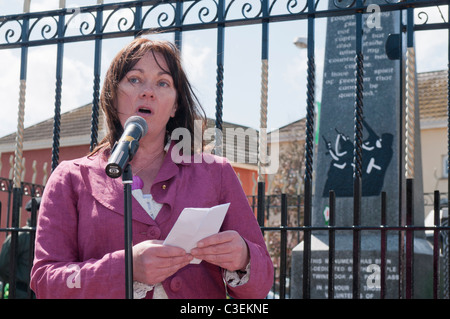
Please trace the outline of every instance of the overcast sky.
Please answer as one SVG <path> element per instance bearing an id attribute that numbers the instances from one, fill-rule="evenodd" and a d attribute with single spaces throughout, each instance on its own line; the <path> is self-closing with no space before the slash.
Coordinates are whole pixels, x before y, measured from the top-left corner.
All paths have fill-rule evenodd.
<path id="1" fill-rule="evenodd" d="M 306 50 L 300 50 L 292 44 L 295 37 L 306 37 L 307 32 L 306 21 L 270 23 L 268 130 L 274 129 L 285 125 L 304 117 L 306 113 Z M 230 27 L 225 30 L 225 60 L 223 121 L 249 126 L 258 129 L 260 120 L 261 54 L 261 25 L 241 27 Z M 25 127 L 53 117 L 55 98 L 56 44 L 29 48 L 28 59 L 25 119 Z M 191 31 L 183 33 L 183 63 L 209 118 L 214 117 L 215 111 L 216 77 L 216 29 L 215 30 Z M 93 41 L 65 44 L 62 97 L 62 113 L 92 102 L 93 78 L 93 60 L 94 48 Z M 0 111 L 0 137 L 15 132 L 17 128 L 17 115 L 19 95 L 20 49 L 0 50 Z M 417 68 L 418 72 L 442 70 L 447 68 L 448 31 L 416 32 Z M 316 19 L 316 27 L 317 101 L 321 99 L 321 74 L 323 70 L 325 19 Z M 104 40 L 102 56 L 102 77 L 116 52 L 132 38 Z M 0 0 L 0 16 L 18 13 L 23 9 L 23 0 Z M 41 11 L 58 9 L 59 0 L 31 0 L 31 11 Z M 67 0 L 66 7 L 84 6 L 96 4 L 96 0 L 73 1 Z M 437 7 L 428 9 L 430 21 L 442 22 L 441 14 Z M 443 6 L 440 10 L 448 22 L 448 8 Z M 161 36 L 169 40 L 173 40 L 173 33 Z M 117 0 L 104 2 L 122 2 Z M 0 31 L 0 38 L 5 34 Z"/>

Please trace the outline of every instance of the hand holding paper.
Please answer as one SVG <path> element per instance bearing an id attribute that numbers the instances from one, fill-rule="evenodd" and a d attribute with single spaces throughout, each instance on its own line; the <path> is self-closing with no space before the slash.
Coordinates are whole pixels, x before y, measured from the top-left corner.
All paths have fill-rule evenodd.
<path id="1" fill-rule="evenodd" d="M 245 271 L 250 261 L 250 256 L 248 247 L 246 242 L 239 233 L 233 230 L 226 230 L 207 237 L 199 241 L 196 247 L 191 250 L 191 256 L 205 261 L 209 263 L 232 272 L 239 270 Z"/>
<path id="2" fill-rule="evenodd" d="M 198 241 L 211 235 L 218 233 L 230 204 L 229 203 L 207 208 L 185 208 L 180 215 L 178 219 L 163 244 L 181 247 L 188 253 L 194 248 L 196 247 Z M 202 261 L 198 259 L 195 259 L 190 262 L 197 264 Z"/>

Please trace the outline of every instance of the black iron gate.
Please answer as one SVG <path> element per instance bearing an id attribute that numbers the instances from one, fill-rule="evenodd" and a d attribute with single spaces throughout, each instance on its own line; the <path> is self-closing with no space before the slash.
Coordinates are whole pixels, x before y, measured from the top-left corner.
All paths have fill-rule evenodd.
<path id="1" fill-rule="evenodd" d="M 448 299 L 450 283 L 450 266 L 449 262 L 450 250 L 448 238 L 449 231 L 448 216 L 442 218 L 441 209 L 448 209 L 447 199 L 449 194 L 437 192 L 424 195 L 432 197 L 433 212 L 433 225 L 423 226 L 415 226 L 412 222 L 412 209 L 407 209 L 406 224 L 395 226 L 386 224 L 387 217 L 386 204 L 387 194 L 383 191 L 380 203 L 381 211 L 379 225 L 369 226 L 336 226 L 335 219 L 336 214 L 335 205 L 336 198 L 333 190 L 330 194 L 329 224 L 322 227 L 304 225 L 304 196 L 283 194 L 266 196 L 264 202 L 264 219 L 266 224 L 269 219 L 269 215 L 277 215 L 277 225 L 264 225 L 260 228 L 265 234 L 270 233 L 278 235 L 278 239 L 274 244 L 271 239 L 266 240 L 273 257 L 275 268 L 274 286 L 268 298 L 278 298 L 283 299 L 291 297 L 292 280 L 291 273 L 292 260 L 289 255 L 293 245 L 303 242 L 307 231 L 312 233 L 322 231 L 328 232 L 328 265 L 327 263 L 328 299 L 334 299 L 335 293 L 335 260 L 339 257 L 336 248 L 336 235 L 337 231 L 359 232 L 363 234 L 368 231 L 377 231 L 380 235 L 380 247 L 379 266 L 372 274 L 373 287 L 379 291 L 381 300 L 386 298 L 387 267 L 387 234 L 398 233 L 403 240 L 398 240 L 398 249 L 399 267 L 396 271 L 398 275 L 398 287 L 397 298 L 402 299 L 414 298 L 414 259 L 413 255 L 414 239 L 414 232 L 427 231 L 431 233 L 426 239 L 433 245 L 431 294 L 432 298 L 437 299 L 441 298 Z M 303 278 L 311 278 L 312 274 L 311 267 L 303 269 Z M 256 205 L 257 196 L 251 196 L 251 202 L 255 212 L 260 208 Z M 361 257 L 358 250 L 355 246 L 352 253 L 353 260 Z M 360 267 L 354 271 L 356 276 L 361 279 L 363 275 Z M 412 207 L 413 196 L 408 196 L 408 207 Z M 311 247 L 306 247 L 307 253 L 311 254 Z M 276 251 L 271 249 L 271 245 L 276 245 Z M 359 297 L 360 292 L 357 288 L 357 292 Z M 289 234 L 294 235 L 289 238 Z"/>
<path id="2" fill-rule="evenodd" d="M 0 17 L 0 50 L 21 49 L 19 112 L 19 118 L 16 147 L 16 163 L 21 163 L 23 123 L 27 75 L 28 48 L 53 44 L 57 46 L 57 53 L 52 161 L 52 170 L 58 165 L 59 157 L 60 129 L 64 47 L 69 43 L 94 41 L 94 50 L 91 149 L 96 145 L 98 136 L 99 98 L 102 48 L 102 42 L 107 39 L 142 35 L 149 32 L 173 33 L 175 42 L 179 48 L 183 48 L 183 35 L 194 30 L 212 29 L 217 31 L 216 70 L 216 128 L 222 129 L 224 77 L 225 28 L 256 25 L 261 27 L 261 128 L 267 128 L 267 92 L 269 40 L 269 26 L 279 22 L 302 20 L 307 21 L 307 59 L 306 143 L 303 204 L 303 225 L 287 226 L 283 217 L 280 228 L 264 226 L 265 186 L 261 177 L 258 187 L 258 219 L 263 231 L 280 231 L 284 243 L 287 231 L 301 232 L 305 248 L 303 262 L 303 296 L 308 299 L 310 290 L 310 262 L 311 232 L 325 229 L 330 235 L 330 247 L 333 247 L 333 233 L 338 230 L 351 231 L 354 235 L 354 265 L 358 265 L 361 233 L 369 228 L 360 224 L 362 141 L 362 126 L 364 103 L 363 63 L 362 48 L 364 44 L 362 36 L 363 16 L 367 11 L 367 4 L 362 0 L 334 0 L 329 8 L 320 9 L 321 0 L 287 1 L 275 0 L 243 1 L 229 0 L 166 1 L 148 0 L 107 4 L 100 1 L 95 5 L 70 9 L 64 8 L 46 12 L 29 12 L 29 1 L 23 13 Z M 354 226 L 342 227 L 333 224 L 333 195 L 330 196 L 330 224 L 325 227 L 312 227 L 311 223 L 314 148 L 316 72 L 315 29 L 316 18 L 356 15 L 355 87 L 354 146 Z M 404 224 L 386 226 L 383 214 L 380 218 L 380 226 L 368 227 L 384 234 L 388 231 L 404 233 L 405 265 L 404 272 L 400 278 L 405 278 L 405 289 L 398 297 L 413 298 L 412 257 L 413 231 L 431 230 L 435 232 L 433 243 L 438 243 L 439 234 L 449 231 L 448 226 L 440 225 L 437 218 L 435 226 L 430 228 L 414 226 L 412 222 L 412 196 L 411 187 L 413 179 L 409 178 L 406 187 L 406 219 Z M 400 28 L 411 38 L 415 31 L 445 29 L 450 29 L 450 21 L 414 24 L 414 9 L 448 5 L 449 0 L 407 0 L 403 1 L 385 0 L 379 7 L 382 12 L 399 11 L 405 19 Z M 12 226 L 0 229 L 15 234 L 19 231 L 17 220 L 20 208 L 19 201 L 23 192 L 20 179 L 21 166 L 17 164 L 11 191 L 13 195 Z M 437 279 L 439 246 L 434 247 L 434 297 L 437 297 Z M 353 297 L 358 298 L 360 277 L 358 267 L 354 267 Z M 280 297 L 285 297 L 286 270 L 280 275 Z M 286 269 L 286 250 L 282 248 L 280 268 Z M 331 266 L 329 290 L 332 297 L 333 279 Z M 381 286 L 383 290 L 385 273 L 381 266 Z M 334 257 L 334 250 L 330 249 L 330 265 Z M 130 15 L 122 16 L 125 9 Z M 14 286 L 10 293 L 14 298 Z M 435 204 L 439 202 L 437 192 Z M 450 138 L 448 142 L 450 154 Z"/>

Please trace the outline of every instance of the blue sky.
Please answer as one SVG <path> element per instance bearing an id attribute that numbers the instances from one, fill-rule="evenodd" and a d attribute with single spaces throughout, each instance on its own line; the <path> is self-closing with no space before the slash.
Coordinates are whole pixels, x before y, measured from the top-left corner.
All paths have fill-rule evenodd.
<path id="1" fill-rule="evenodd" d="M 306 113 L 306 50 L 299 49 L 292 44 L 295 37 L 306 37 L 307 29 L 305 21 L 270 23 L 268 126 L 269 130 L 278 128 L 304 117 Z M 224 106 L 222 120 L 248 126 L 258 129 L 260 120 L 261 56 L 261 25 L 241 27 L 230 27 L 226 29 L 225 41 Z M 214 118 L 215 110 L 216 76 L 216 29 L 215 30 L 191 31 L 183 33 L 183 61 L 189 77 L 208 116 Z M 28 62 L 25 122 L 26 127 L 53 117 L 55 99 L 56 45 L 29 48 Z M 67 44 L 64 48 L 64 61 L 62 97 L 62 112 L 68 111 L 91 102 L 93 86 L 93 41 Z M 1 98 L 0 137 L 16 131 L 19 93 L 20 49 L 0 50 L 0 94 Z M 447 67 L 448 31 L 443 31 L 416 32 L 417 64 L 418 72 L 441 70 Z M 317 101 L 321 100 L 321 87 L 326 23 L 325 19 L 316 19 L 316 27 Z M 106 72 L 111 60 L 118 50 L 132 38 L 103 40 L 102 75 Z M 0 16 L 18 13 L 23 10 L 23 0 L 0 0 Z M 31 11 L 41 11 L 58 9 L 59 0 L 31 0 Z M 96 0 L 71 1 L 67 0 L 66 7 L 76 7 L 96 4 Z M 435 7 L 428 9 L 431 22 L 440 20 L 440 11 Z M 441 10 L 447 22 L 448 9 L 442 6 Z M 163 39 L 173 40 L 173 34 L 161 35 Z M 105 1 L 105 3 L 126 1 Z"/>

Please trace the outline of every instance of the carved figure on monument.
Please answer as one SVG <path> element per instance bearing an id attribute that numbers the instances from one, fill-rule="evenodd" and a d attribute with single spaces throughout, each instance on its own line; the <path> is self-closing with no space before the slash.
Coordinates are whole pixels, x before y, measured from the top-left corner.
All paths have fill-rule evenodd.
<path id="1" fill-rule="evenodd" d="M 380 137 L 364 119 L 363 123 L 368 133 L 368 137 L 363 143 L 363 175 L 362 196 L 379 196 L 383 187 L 385 172 L 392 159 L 393 151 L 392 147 L 393 135 L 389 133 L 382 133 Z M 352 180 L 353 176 L 353 143 L 350 138 L 335 128 L 337 134 L 335 138 L 334 149 L 332 143 L 323 136 L 326 144 L 326 154 L 330 155 L 331 160 L 327 175 L 327 179 L 322 194 L 323 197 L 328 197 L 329 191 L 334 190 L 337 197 L 349 197 L 353 196 L 353 184 Z"/>

